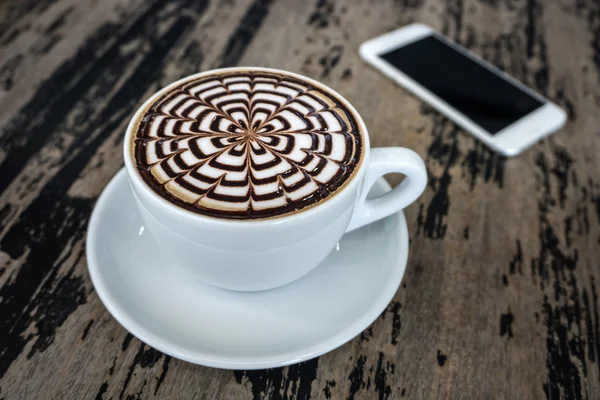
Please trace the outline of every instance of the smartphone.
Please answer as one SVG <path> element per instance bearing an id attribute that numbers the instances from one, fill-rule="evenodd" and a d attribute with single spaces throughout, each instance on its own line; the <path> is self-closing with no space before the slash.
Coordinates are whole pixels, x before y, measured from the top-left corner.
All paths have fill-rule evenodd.
<path id="1" fill-rule="evenodd" d="M 367 62 L 400 85 L 425 101 L 493 149 L 507 156 L 514 156 L 537 141 L 561 128 L 566 120 L 566 113 L 550 101 L 471 52 L 423 24 L 412 24 L 363 43 L 360 48 L 360 55 Z"/>

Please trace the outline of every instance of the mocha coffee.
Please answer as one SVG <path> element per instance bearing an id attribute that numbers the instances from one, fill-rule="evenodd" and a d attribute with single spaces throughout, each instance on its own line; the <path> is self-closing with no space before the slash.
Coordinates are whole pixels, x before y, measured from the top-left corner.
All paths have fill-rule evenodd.
<path id="1" fill-rule="evenodd" d="M 207 216 L 232 219 L 257 219 L 289 215 L 322 203 L 339 191 L 352 179 L 363 158 L 365 139 L 362 124 L 344 99 L 321 85 L 303 80 L 295 76 L 246 69 L 222 71 L 200 77 L 194 77 L 172 87 L 148 106 L 134 123 L 133 144 L 133 157 L 140 175 L 148 186 L 166 200 L 187 210 Z"/>

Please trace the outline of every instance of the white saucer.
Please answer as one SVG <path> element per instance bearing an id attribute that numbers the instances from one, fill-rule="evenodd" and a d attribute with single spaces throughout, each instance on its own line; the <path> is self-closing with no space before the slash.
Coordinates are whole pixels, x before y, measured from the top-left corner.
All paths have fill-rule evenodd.
<path id="1" fill-rule="evenodd" d="M 345 235 L 338 246 L 322 264 L 302 278 L 283 287 L 261 292 L 231 292 L 203 284 L 190 272 L 172 269 L 157 250 L 155 242 L 148 234 L 135 207 L 125 170 L 123 168 L 111 181 L 98 200 L 89 223 L 86 248 L 89 269 L 96 291 L 107 308 L 125 328 L 145 343 L 174 357 L 205 366 L 232 369 L 258 369 L 282 366 L 313 358 L 339 347 L 360 333 L 376 319 L 392 299 L 403 277 L 408 253 L 408 232 L 402 212 Z M 386 181 L 382 180 L 375 185 L 373 192 L 381 193 L 390 189 Z"/>

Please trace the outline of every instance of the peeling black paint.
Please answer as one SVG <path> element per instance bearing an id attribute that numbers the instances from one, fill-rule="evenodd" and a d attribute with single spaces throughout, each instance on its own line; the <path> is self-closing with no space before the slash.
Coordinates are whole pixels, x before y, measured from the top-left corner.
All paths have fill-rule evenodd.
<path id="1" fill-rule="evenodd" d="M 554 175 L 559 186 L 559 194 L 558 198 L 560 207 L 564 208 L 567 197 L 566 191 L 569 183 L 570 169 L 573 163 L 573 160 L 566 150 L 565 148 L 554 146 L 554 154 L 555 160 L 553 168 L 551 170 L 552 174 Z"/>
<path id="2" fill-rule="evenodd" d="M 514 320 L 514 316 L 512 312 L 511 313 L 510 308 L 509 308 L 507 313 L 503 314 L 501 314 L 500 319 L 500 336 L 507 336 L 507 340 L 513 338 L 512 324 Z"/>
<path id="3" fill-rule="evenodd" d="M 0 166 L 0 192 L 4 191 L 8 185 L 36 153 L 51 139 L 57 142 L 58 128 L 65 120 L 67 116 L 84 97 L 86 93 L 100 78 L 111 76 L 113 80 L 124 73 L 130 60 L 121 54 L 121 46 L 133 41 L 146 38 L 148 25 L 155 25 L 158 18 L 158 14 L 165 5 L 163 1 L 154 3 L 129 24 L 125 24 L 121 27 L 116 24 L 106 23 L 97 29 L 71 59 L 62 64 L 47 81 L 43 82 L 35 95 L 7 125 L 0 137 L 0 147 L 9 151 L 7 156 Z M 49 132 L 45 135 L 38 135 L 35 140 L 28 140 L 39 131 Z M 142 87 L 139 94 L 144 93 Z"/>
<path id="4" fill-rule="evenodd" d="M 39 15 L 45 11 L 50 6 L 55 2 L 50 0 L 49 1 L 41 2 L 29 0 L 29 1 L 24 0 L 22 1 L 12 3 L 10 7 L 4 8 L 3 19 L 0 23 L 0 36 L 4 35 L 7 32 L 14 26 L 20 26 L 23 20 L 32 15 Z"/>
<path id="5" fill-rule="evenodd" d="M 405 16 L 410 14 L 406 11 L 408 11 L 422 7 L 424 3 L 424 0 L 394 0 L 394 8 L 400 15 L 404 15 Z"/>
<path id="6" fill-rule="evenodd" d="M 0 43 L 4 46 L 7 46 L 23 33 L 31 28 L 31 24 L 29 23 L 24 23 L 20 25 L 15 25 Z"/>
<path id="7" fill-rule="evenodd" d="M 576 203 L 576 215 L 564 218 L 565 244 L 561 242 L 555 227 L 550 221 L 551 212 L 557 208 L 564 209 L 570 200 L 568 195 L 572 174 L 570 169 L 575 160 L 561 147 L 552 144 L 552 156 L 550 160 L 542 153 L 538 154 L 536 161 L 539 173 L 538 180 L 541 191 L 538 201 L 540 232 L 540 252 L 538 257 L 532 260 L 534 274 L 539 278 L 538 282 L 543 294 L 542 321 L 546 329 L 547 375 L 543 388 L 548 399 L 557 398 L 574 399 L 590 397 L 585 379 L 588 375 L 589 363 L 596 362 L 599 349 L 597 344 L 598 330 L 598 317 L 593 310 L 598 307 L 597 299 L 589 295 L 589 289 L 585 287 L 581 288 L 577 280 L 577 268 L 579 261 L 579 248 L 572 248 L 573 221 L 586 220 L 577 214 L 584 214 L 582 202 L 587 200 L 588 188 L 582 188 L 583 197 L 571 201 Z M 578 230 L 578 234 L 588 234 L 583 221 L 584 226 Z M 592 293 L 595 289 L 593 278 L 590 283 Z"/>
<path id="8" fill-rule="evenodd" d="M 326 384 L 323 390 L 323 392 L 325 396 L 326 399 L 331 399 L 332 397 L 332 389 L 336 387 L 336 381 L 334 380 L 326 380 Z"/>
<path id="9" fill-rule="evenodd" d="M 132 333 L 127 332 L 127 333 L 122 343 L 121 348 L 122 351 L 126 351 L 134 337 Z"/>
<path id="10" fill-rule="evenodd" d="M 591 361 L 596 363 L 597 368 L 600 376 L 600 314 L 599 316 L 600 302 L 594 279 L 592 279 L 591 283 L 592 301 L 591 299 L 592 308 L 590 308 L 587 298 L 587 291 L 584 290 L 584 296 L 586 308 L 586 323 L 588 334 L 588 345 L 589 347 L 588 356 Z"/>
<path id="11" fill-rule="evenodd" d="M 341 80 L 350 80 L 352 77 L 353 76 L 352 71 L 350 68 L 346 68 L 343 72 L 341 78 Z"/>
<path id="12" fill-rule="evenodd" d="M 160 352 L 139 341 L 138 350 L 131 363 L 128 368 L 127 373 L 122 386 L 119 398 L 123 398 L 127 389 L 131 379 L 135 372 L 135 370 L 138 366 L 143 369 L 151 368 L 163 357 L 167 358 L 169 357 Z M 157 382 L 156 392 L 162 382 L 162 381 L 159 379 Z M 163 363 L 163 373 L 167 374 Z M 167 369 L 168 371 L 168 365 L 169 361 L 166 361 Z"/>
<path id="13" fill-rule="evenodd" d="M 504 173 L 506 158 L 498 153 L 491 150 L 486 147 L 479 140 L 473 140 L 473 147 L 466 154 L 461 164 L 463 173 L 469 180 L 471 189 L 474 189 L 478 179 L 483 179 L 484 182 L 492 182 L 502 188 L 504 184 Z"/>
<path id="14" fill-rule="evenodd" d="M 423 203 L 419 203 L 419 210 L 417 216 L 417 230 L 416 235 L 420 235 L 422 230 L 423 229 L 425 220 L 424 219 L 424 205 Z"/>
<path id="15" fill-rule="evenodd" d="M 522 267 L 523 261 L 523 257 L 521 244 L 520 240 L 517 240 L 516 243 L 517 251 L 512 260 L 510 261 L 509 266 L 509 272 L 511 275 L 516 273 L 517 271 L 521 276 L 523 273 Z"/>
<path id="16" fill-rule="evenodd" d="M 307 361 L 284 368 L 278 368 L 263 370 L 233 371 L 235 379 L 240 385 L 247 381 L 250 382 L 253 399 L 258 400 L 262 399 L 274 393 L 292 393 L 292 398 L 300 400 L 309 400 L 311 395 L 312 385 L 316 378 L 318 363 L 318 358 Z"/>
<path id="17" fill-rule="evenodd" d="M 103 382 L 96 395 L 95 399 L 98 400 L 104 400 L 104 395 L 106 392 L 108 388 L 108 382 L 104 381 L 106 382 Z"/>
<path id="18" fill-rule="evenodd" d="M 18 53 L 11 57 L 6 59 L 4 63 L 0 65 L 0 90 L 6 91 L 10 91 L 14 85 L 15 79 L 15 75 L 23 61 L 24 58 L 22 54 Z"/>
<path id="19" fill-rule="evenodd" d="M 111 375 L 112 376 L 114 372 L 116 366 L 116 362 L 118 358 L 116 355 L 113 359 L 112 363 L 108 371 L 109 375 Z"/>
<path id="20" fill-rule="evenodd" d="M 337 66 L 342 56 L 345 48 L 341 45 L 334 45 L 328 50 L 326 54 L 319 58 L 319 63 L 322 67 L 321 78 L 325 78 L 329 76 L 330 72 Z"/>
<path id="21" fill-rule="evenodd" d="M 271 0 L 255 0 L 244 15 L 238 27 L 229 38 L 219 58 L 218 66 L 223 67 L 236 66 L 239 62 L 245 50 L 252 40 L 268 14 L 273 1 Z"/>
<path id="22" fill-rule="evenodd" d="M 360 338 L 361 341 L 365 341 L 368 342 L 369 340 L 373 335 L 373 328 L 374 327 L 370 326 L 367 328 L 361 333 Z"/>
<path id="23" fill-rule="evenodd" d="M 161 7 L 169 6 L 164 2 L 157 2 L 124 29 L 118 40 L 108 41 L 110 48 L 98 58 L 94 55 L 104 46 L 96 46 L 101 42 L 106 42 L 107 31 L 122 32 L 110 24 L 102 25 L 72 59 L 64 64 L 38 91 L 31 101 L 10 124 L 0 141 L 8 141 L 13 146 L 0 168 L 8 173 L 0 172 L 0 186 L 5 187 L 35 153 L 54 135 L 58 135 L 57 129 L 70 112 L 77 112 L 76 104 L 85 104 L 85 94 L 92 90 L 95 96 L 106 95 L 106 104 L 75 128 L 79 135 L 71 146 L 72 151 L 65 150 L 64 164 L 55 176 L 42 190 L 39 196 L 22 213 L 18 222 L 11 227 L 3 239 L 3 250 L 14 260 L 23 256 L 27 244 L 28 251 L 23 264 L 12 281 L 0 288 L 0 315 L 4 315 L 0 323 L 0 378 L 29 341 L 36 339 L 28 355 L 44 350 L 53 342 L 55 331 L 79 305 L 86 302 L 82 278 L 74 275 L 74 265 L 64 278 L 58 277 L 58 266 L 63 262 L 60 258 L 63 251 L 62 244 L 75 243 L 83 237 L 93 200 L 70 198 L 65 193 L 79 175 L 97 149 L 129 115 L 148 86 L 159 75 L 167 55 L 181 35 L 192 26 L 192 20 L 187 14 L 176 19 L 163 35 L 147 36 L 148 30 L 154 24 Z M 111 86 L 105 79 L 119 80 L 129 60 L 120 50 L 120 46 L 136 39 L 148 40 L 151 45 L 149 51 L 132 70 L 119 90 L 102 93 L 96 86 Z M 17 131 L 24 139 L 40 131 L 50 132 L 46 135 L 38 135 L 35 140 L 11 140 Z M 38 335 L 21 336 L 32 322 L 38 328 Z M 65 93 L 65 101 L 56 100 L 58 93 Z M 44 123 L 44 130 L 39 130 L 38 123 Z M 56 288 L 51 287 L 55 282 L 60 282 Z M 20 147 L 13 147 L 19 143 L 26 143 Z M 84 66 L 94 63 L 89 70 Z M 68 91 L 55 89 L 69 87 Z M 15 154 L 22 158 L 11 159 Z M 52 117 L 41 118 L 46 113 Z M 90 58 L 86 63 L 81 58 Z"/>
<path id="24" fill-rule="evenodd" d="M 91 319 L 86 326 L 82 334 L 81 339 L 81 340 L 85 340 L 94 322 L 94 319 Z"/>
<path id="25" fill-rule="evenodd" d="M 571 121 L 575 120 L 576 118 L 575 106 L 573 104 L 565 94 L 564 89 L 557 89 L 554 97 L 554 101 L 562 108 L 567 112 L 568 119 Z"/>
<path id="26" fill-rule="evenodd" d="M 310 26 L 316 29 L 323 29 L 328 28 L 332 24 L 339 26 L 340 22 L 339 17 L 335 15 L 335 3 L 330 0 L 317 0 L 316 5 L 316 9 L 309 16 L 307 23 Z"/>
<path id="27" fill-rule="evenodd" d="M 556 308 L 551 305 L 547 297 L 544 299 L 544 313 L 546 317 L 546 326 L 548 327 L 547 340 L 546 338 L 548 353 L 547 365 L 548 375 L 547 380 L 543 386 L 547 398 L 552 399 L 556 398 L 575 399 L 583 397 L 581 379 L 578 368 L 574 363 L 570 357 L 568 333 L 568 327 L 563 325 L 561 321 L 563 317 L 561 308 Z"/>
<path id="28" fill-rule="evenodd" d="M 458 158 L 458 153 L 457 132 L 455 127 L 449 133 L 445 134 L 445 120 L 438 118 L 438 122 L 434 128 L 434 139 L 427 152 L 428 163 L 433 159 L 443 165 L 443 169 L 442 174 L 438 177 L 432 174 L 429 177 L 429 186 L 433 189 L 434 193 L 433 197 L 427 207 L 424 220 L 422 226 L 425 237 L 433 239 L 441 239 L 445 236 L 447 229 L 446 218 L 448 214 L 450 206 L 449 189 L 452 178 L 450 173 L 450 169 L 456 162 Z M 447 134 L 449 141 L 445 140 Z"/>
<path id="29" fill-rule="evenodd" d="M 600 77 L 600 3 L 594 0 L 579 0 L 575 3 L 575 7 L 578 14 L 583 16 L 587 20 L 590 39 L 590 47 L 592 51 L 592 60 L 599 77 Z"/>
<path id="30" fill-rule="evenodd" d="M 393 374 L 394 372 L 395 364 L 391 363 L 388 361 L 384 362 L 384 354 L 380 352 L 375 373 L 374 383 L 375 385 L 375 389 L 378 395 L 379 400 L 389 399 L 392 394 L 392 390 L 390 386 L 387 381 L 388 374 Z"/>
<path id="31" fill-rule="evenodd" d="M 196 40 L 193 40 L 186 46 L 182 54 L 178 60 L 178 65 L 182 72 L 182 77 L 196 73 L 201 71 L 201 66 L 204 59 L 204 56 L 200 42 Z"/>
<path id="32" fill-rule="evenodd" d="M 160 387 L 164 381 L 168 371 L 170 362 L 172 358 L 171 356 L 165 355 L 160 376 L 157 379 L 156 387 L 154 393 L 155 397 Z"/>
<path id="33" fill-rule="evenodd" d="M 348 399 L 353 400 L 355 395 L 357 394 L 360 389 L 365 387 L 364 377 L 366 360 L 367 360 L 366 356 L 360 355 L 357 359 L 351 372 L 348 378 L 350 382 L 349 395 Z"/>
<path id="34" fill-rule="evenodd" d="M 74 7 L 72 6 L 67 8 L 54 19 L 44 30 L 44 34 L 53 34 L 62 27 L 66 23 L 67 19 L 72 13 L 74 11 Z"/>
<path id="35" fill-rule="evenodd" d="M 57 43 L 62 39 L 62 35 L 44 35 L 35 43 L 30 47 L 29 52 L 36 56 L 41 56 L 46 54 L 52 50 Z"/>
<path id="36" fill-rule="evenodd" d="M 37 352 L 46 350 L 54 340 L 56 331 L 66 320 L 68 316 L 74 312 L 76 308 L 86 302 L 86 298 L 84 286 L 82 277 L 74 276 L 74 270 L 80 259 L 83 253 L 81 253 L 67 274 L 59 280 L 56 288 L 43 291 L 35 301 L 37 308 L 33 316 L 37 330 L 36 338 L 28 354 L 29 359 Z M 32 340 L 33 335 L 27 337 Z"/>
<path id="37" fill-rule="evenodd" d="M 437 352 L 437 361 L 439 366 L 442 367 L 444 366 L 447 359 L 447 356 L 441 352 L 442 351 L 438 349 Z"/>
<path id="38" fill-rule="evenodd" d="M 398 337 L 400 333 L 401 325 L 401 320 L 400 309 L 402 308 L 402 304 L 398 301 L 392 300 L 390 303 L 382 313 L 381 316 L 384 321 L 388 313 L 391 313 L 392 318 L 391 323 L 391 345 L 398 345 Z"/>

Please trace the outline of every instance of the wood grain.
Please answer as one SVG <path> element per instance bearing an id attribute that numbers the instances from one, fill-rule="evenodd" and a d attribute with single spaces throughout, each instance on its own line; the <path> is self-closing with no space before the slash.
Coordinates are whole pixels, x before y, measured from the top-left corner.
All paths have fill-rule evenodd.
<path id="1" fill-rule="evenodd" d="M 0 10 L 0 399 L 162 399 L 166 398 L 229 399 L 419 399 L 442 398 L 571 399 L 600 397 L 600 109 L 600 3 L 596 0 L 416 0 L 290 1 L 250 0 L 207 1 L 175 0 L 4 0 Z M 121 142 L 128 119 L 145 98 L 169 82 L 198 71 L 233 65 L 269 66 L 306 74 L 342 92 L 364 116 L 374 146 L 407 146 L 425 158 L 431 181 L 424 195 L 405 211 L 412 237 L 409 263 L 401 289 L 377 321 L 354 340 L 327 355 L 288 368 L 235 372 L 192 365 L 164 355 L 135 339 L 112 318 L 96 296 L 88 275 L 84 250 L 86 225 L 98 194 L 122 165 Z M 514 159 L 502 158 L 362 62 L 356 53 L 360 42 L 416 20 L 426 23 L 467 46 L 567 109 L 570 118 L 565 128 Z"/>

